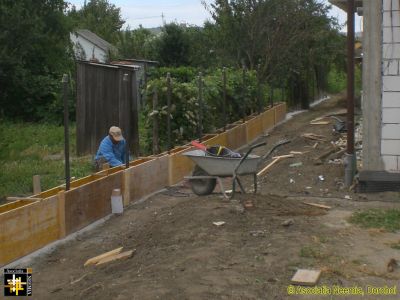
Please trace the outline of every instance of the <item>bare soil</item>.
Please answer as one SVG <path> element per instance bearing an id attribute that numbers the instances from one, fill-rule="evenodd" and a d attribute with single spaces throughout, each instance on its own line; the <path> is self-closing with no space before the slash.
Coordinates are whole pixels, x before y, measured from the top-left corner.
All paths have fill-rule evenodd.
<path id="1" fill-rule="evenodd" d="M 391 258 L 400 259 L 400 250 L 392 249 L 389 245 L 400 241 L 399 234 L 377 229 L 367 230 L 348 223 L 348 218 L 355 210 L 371 208 L 400 208 L 399 193 L 357 194 L 343 187 L 343 165 L 315 164 L 315 159 L 330 147 L 330 141 L 339 138 L 332 135 L 332 125 L 309 125 L 312 119 L 340 109 L 344 104 L 343 99 L 338 96 L 294 117 L 271 132 L 268 137 L 261 137 L 259 141 L 269 141 L 267 146 L 257 149 L 256 154 L 264 154 L 274 142 L 283 138 L 289 138 L 293 142 L 278 149 L 274 155 L 287 154 L 291 151 L 311 151 L 279 163 L 259 179 L 260 191 L 256 194 L 239 194 L 231 201 L 223 199 L 218 191 L 211 195 L 203 197 L 195 196 L 185 183 L 150 198 L 144 202 L 130 206 L 122 216 L 114 216 L 97 228 L 78 235 L 75 239 L 57 247 L 55 251 L 35 259 L 30 266 L 33 270 L 33 299 L 354 299 L 356 296 L 312 296 L 288 295 L 287 288 L 295 271 L 300 268 L 321 269 L 322 273 L 318 285 L 349 287 L 358 286 L 364 289 L 369 285 L 381 287 L 399 285 L 400 269 L 387 272 L 387 264 Z M 84 262 L 91 257 L 122 246 L 125 250 L 136 249 L 135 255 L 129 259 L 92 267 L 83 267 Z M 326 136 L 328 142 L 321 142 L 316 149 L 309 147 L 315 144 L 300 137 L 306 131 Z M 308 206 L 302 202 L 310 202 L 332 206 L 329 210 Z M 400 299 L 400 290 L 396 296 L 371 296 L 366 299 Z M 250 177 L 244 180 L 247 189 L 252 190 Z M 244 209 L 242 202 L 250 201 L 254 206 Z M 301 167 L 289 167 L 294 162 L 303 162 Z M 225 225 L 218 227 L 212 224 L 217 221 L 224 221 Z M 318 175 L 323 175 L 324 181 L 319 180 Z"/>

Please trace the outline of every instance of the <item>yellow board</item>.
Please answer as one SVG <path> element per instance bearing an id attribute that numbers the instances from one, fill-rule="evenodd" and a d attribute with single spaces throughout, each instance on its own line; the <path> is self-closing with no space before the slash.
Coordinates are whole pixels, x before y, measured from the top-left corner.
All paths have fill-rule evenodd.
<path id="1" fill-rule="evenodd" d="M 136 201 L 163 188 L 169 184 L 169 178 L 168 167 L 169 159 L 168 155 L 164 155 L 130 168 L 125 172 L 129 172 L 129 190 L 130 202 Z"/>
<path id="2" fill-rule="evenodd" d="M 227 134 L 228 133 L 224 132 L 210 138 L 210 139 L 204 141 L 203 143 L 207 145 L 208 146 L 216 145 L 227 146 Z"/>
<path id="3" fill-rule="evenodd" d="M 262 120 L 261 115 L 254 117 L 246 122 L 247 143 L 251 143 L 253 141 L 263 133 Z"/>
<path id="4" fill-rule="evenodd" d="M 285 119 L 286 115 L 286 103 L 281 103 L 274 107 L 275 111 L 275 124 L 277 124 L 281 122 Z"/>
<path id="5" fill-rule="evenodd" d="M 227 137 L 227 147 L 234 150 L 239 148 L 247 143 L 247 134 L 246 125 L 242 123 L 237 125 L 233 128 L 226 131 Z"/>
<path id="6" fill-rule="evenodd" d="M 173 185 L 183 180 L 183 177 L 189 175 L 192 171 L 195 165 L 192 160 L 181 154 L 187 151 L 194 150 L 194 147 L 179 147 L 172 150 L 169 156 L 169 162 L 168 166 L 169 170 L 169 185 Z"/>
<path id="7" fill-rule="evenodd" d="M 0 266 L 7 264 L 45 246 L 59 238 L 58 205 L 58 197 L 54 196 L 37 202 L 31 202 L 28 204 L 0 214 Z"/>
<path id="8" fill-rule="evenodd" d="M 263 130 L 264 132 L 269 130 L 273 128 L 275 124 L 275 113 L 274 109 L 269 109 L 262 114 L 262 124 Z"/>

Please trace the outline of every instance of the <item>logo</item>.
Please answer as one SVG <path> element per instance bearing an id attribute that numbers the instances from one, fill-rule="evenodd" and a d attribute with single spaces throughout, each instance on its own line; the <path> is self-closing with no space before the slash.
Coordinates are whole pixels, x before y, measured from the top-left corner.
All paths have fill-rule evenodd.
<path id="1" fill-rule="evenodd" d="M 4 269 L 4 296 L 32 296 L 32 271 L 31 267 L 26 269 Z"/>

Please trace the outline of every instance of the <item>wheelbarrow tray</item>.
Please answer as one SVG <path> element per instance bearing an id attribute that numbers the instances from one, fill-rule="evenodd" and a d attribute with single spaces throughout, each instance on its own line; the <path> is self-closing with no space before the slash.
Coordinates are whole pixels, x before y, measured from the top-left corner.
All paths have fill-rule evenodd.
<path id="1" fill-rule="evenodd" d="M 207 153 L 202 150 L 195 150 L 182 153 L 186 156 L 192 160 L 201 168 L 205 171 L 211 176 L 215 176 L 224 177 L 233 176 L 234 171 L 237 166 L 242 158 L 236 158 L 216 156 L 207 155 Z M 255 174 L 262 157 L 255 155 L 249 154 L 247 158 L 243 161 L 239 168 L 235 173 L 239 175 Z"/>

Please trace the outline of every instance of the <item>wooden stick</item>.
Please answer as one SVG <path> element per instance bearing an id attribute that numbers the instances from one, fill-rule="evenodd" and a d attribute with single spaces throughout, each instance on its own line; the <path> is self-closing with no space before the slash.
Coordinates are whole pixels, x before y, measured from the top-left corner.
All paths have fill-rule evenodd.
<path id="1" fill-rule="evenodd" d="M 257 176 L 259 176 L 263 174 L 270 168 L 280 160 L 278 157 L 277 159 L 275 159 L 263 169 L 259 172 L 258 171 Z"/>
<path id="2" fill-rule="evenodd" d="M 320 121 L 318 122 L 311 122 L 308 124 L 313 125 L 327 125 L 331 123 L 328 121 Z"/>
<path id="3" fill-rule="evenodd" d="M 59 237 L 60 239 L 65 237 L 66 235 L 66 231 L 65 212 L 65 191 L 61 191 L 57 194 L 58 202 L 58 217 L 59 233 Z"/>
<path id="4" fill-rule="evenodd" d="M 326 209 L 330 209 L 333 207 L 329 206 L 320 204 L 305 202 L 302 202 L 302 203 L 307 205 L 316 207 Z"/>
<path id="5" fill-rule="evenodd" d="M 287 155 L 275 156 L 271 159 L 280 159 L 293 158 L 294 156 L 294 154 L 289 154 Z"/>
<path id="6" fill-rule="evenodd" d="M 41 186 L 40 175 L 34 175 L 33 178 L 33 193 L 34 195 L 42 193 L 41 192 Z"/>
<path id="7" fill-rule="evenodd" d="M 21 200 L 34 201 L 38 201 L 43 199 L 41 198 L 37 198 L 21 197 L 8 197 L 7 196 L 6 201 L 16 201 Z"/>
<path id="8" fill-rule="evenodd" d="M 98 262 L 97 262 L 96 266 L 101 265 L 105 263 L 111 262 L 117 260 L 123 259 L 130 258 L 136 250 L 131 250 L 118 254 L 114 254 L 116 255 L 109 256 L 103 259 Z"/>
<path id="9" fill-rule="evenodd" d="M 122 251 L 123 247 L 121 247 L 116 249 L 115 249 L 111 251 L 107 252 L 95 257 L 89 259 L 85 262 L 84 266 L 86 266 L 96 264 L 100 261 L 108 257 L 118 254 Z"/>

